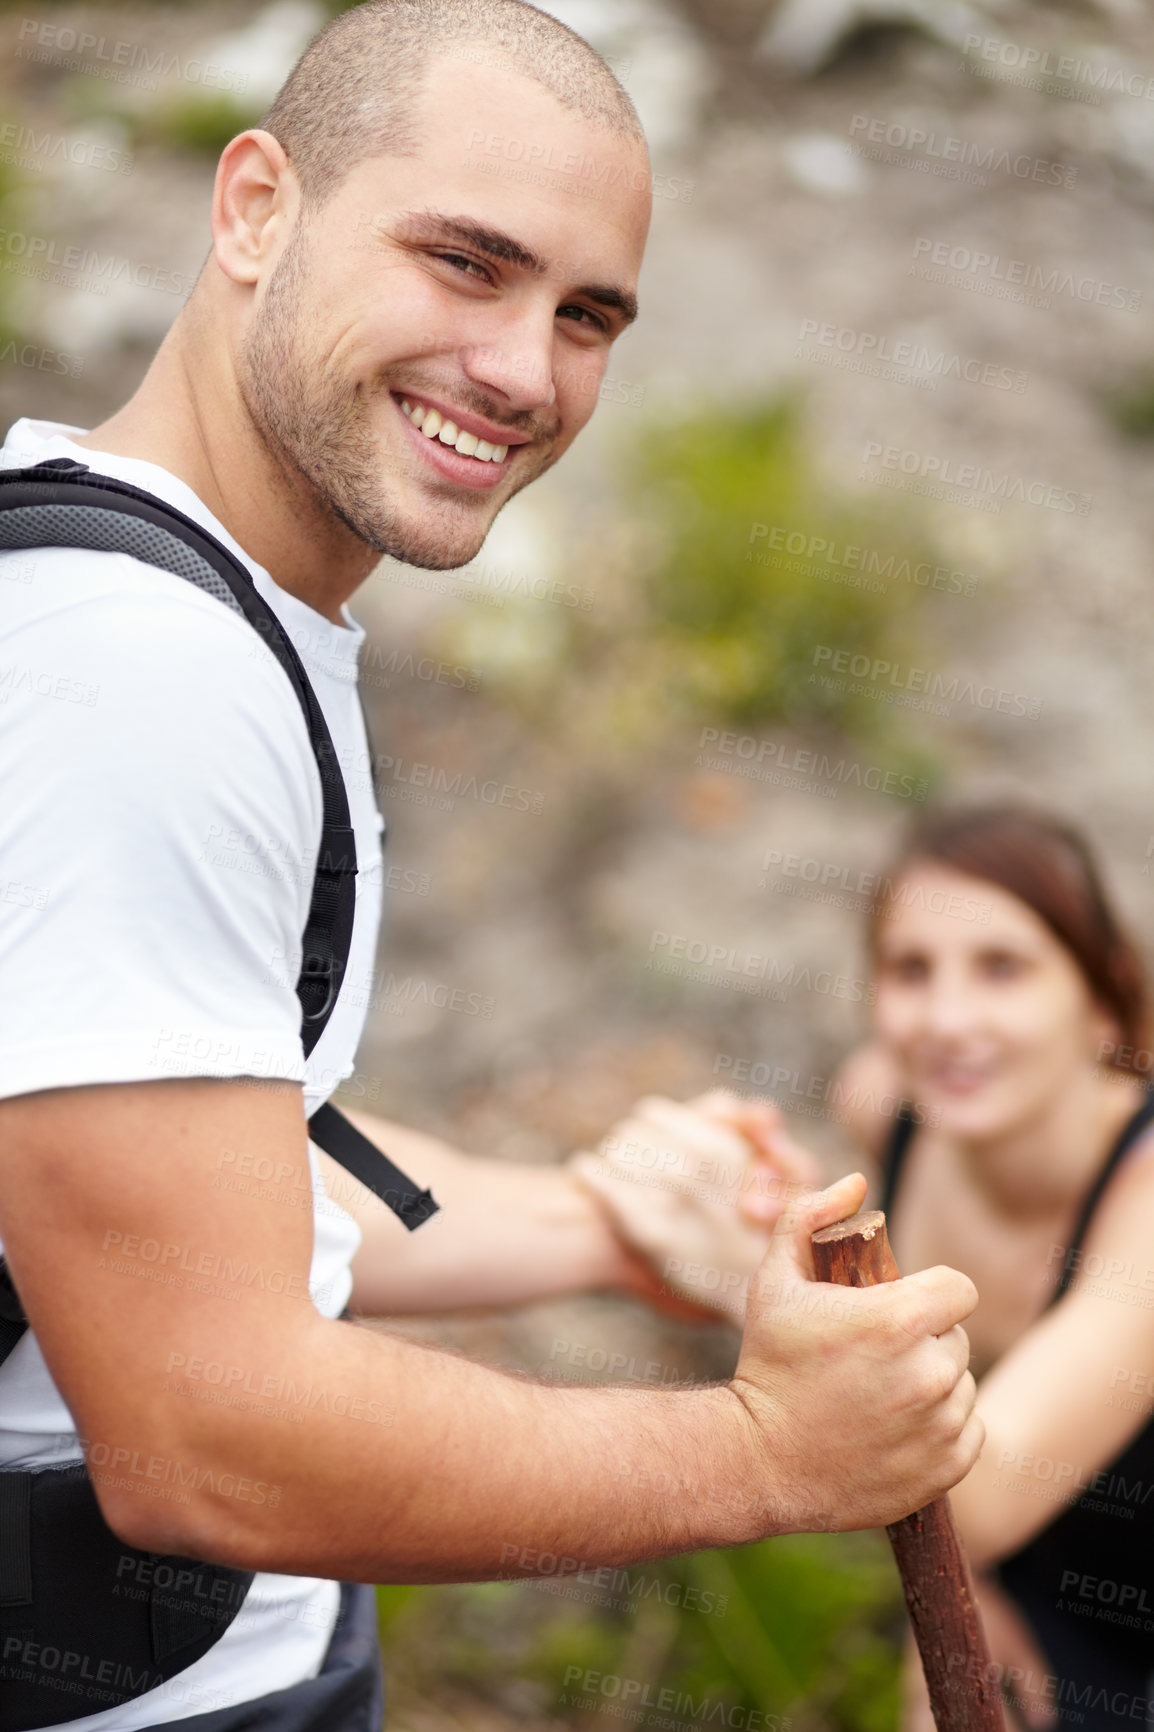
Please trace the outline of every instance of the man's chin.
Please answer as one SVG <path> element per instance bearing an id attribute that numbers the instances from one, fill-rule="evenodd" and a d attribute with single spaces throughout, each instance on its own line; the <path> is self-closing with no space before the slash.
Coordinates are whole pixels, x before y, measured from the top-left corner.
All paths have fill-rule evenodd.
<path id="1" fill-rule="evenodd" d="M 450 571 L 468 565 L 482 549 L 490 526 L 487 521 L 482 534 L 470 536 L 467 540 L 455 539 L 451 542 L 431 543 L 427 536 L 410 538 L 404 537 L 395 538 L 377 550 L 400 562 L 417 568 L 435 571 Z"/>
<path id="2" fill-rule="evenodd" d="M 329 497 L 330 508 L 363 544 L 378 554 L 415 567 L 432 570 L 451 570 L 468 564 L 482 548 L 496 514 L 496 510 L 486 510 L 482 521 L 467 523 L 444 523 L 437 520 L 445 515 L 443 508 L 428 510 L 420 517 L 402 518 L 393 510 L 383 517 L 362 509 L 352 509 Z"/>

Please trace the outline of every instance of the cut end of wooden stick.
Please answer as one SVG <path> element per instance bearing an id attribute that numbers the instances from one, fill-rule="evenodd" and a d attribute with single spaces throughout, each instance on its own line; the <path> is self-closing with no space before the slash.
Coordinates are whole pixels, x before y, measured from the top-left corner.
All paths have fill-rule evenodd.
<path id="1" fill-rule="evenodd" d="M 879 1210 L 864 1211 L 816 1232 L 810 1236 L 817 1279 L 837 1284 L 862 1287 L 899 1279 L 899 1272 L 888 1243 L 884 1213 Z"/>
<path id="2" fill-rule="evenodd" d="M 816 1232 L 812 1236 L 812 1241 L 815 1245 L 833 1243 L 849 1237 L 858 1236 L 867 1241 L 873 1240 L 879 1230 L 885 1230 L 885 1215 L 880 1209 L 861 1212 Z"/>

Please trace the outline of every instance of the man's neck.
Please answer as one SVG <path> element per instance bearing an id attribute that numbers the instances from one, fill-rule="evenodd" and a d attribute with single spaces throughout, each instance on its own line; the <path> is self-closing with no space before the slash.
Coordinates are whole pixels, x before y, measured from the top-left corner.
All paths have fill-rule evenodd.
<path id="1" fill-rule="evenodd" d="M 186 309 L 163 343 L 137 392 L 121 410 L 74 442 L 91 450 L 156 463 L 187 484 L 254 561 L 265 568 L 280 587 L 335 623 L 343 624 L 343 605 L 380 558 L 319 503 L 296 471 L 289 472 L 268 448 L 249 415 L 231 374 L 210 359 L 205 345 L 193 346 L 195 368 L 184 330 L 191 309 Z"/>

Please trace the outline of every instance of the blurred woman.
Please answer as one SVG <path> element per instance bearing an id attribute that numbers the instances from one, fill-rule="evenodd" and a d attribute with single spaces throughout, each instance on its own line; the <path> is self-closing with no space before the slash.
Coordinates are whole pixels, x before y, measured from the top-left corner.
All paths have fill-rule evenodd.
<path id="1" fill-rule="evenodd" d="M 1066 824 L 1014 806 L 945 813 L 922 823 L 882 881 L 869 932 L 875 990 L 873 1037 L 846 1062 L 832 1090 L 874 1181 L 902 1273 L 946 1263 L 970 1275 L 981 1298 L 967 1324 L 987 1441 L 978 1464 L 950 1496 L 971 1562 L 1010 1724 L 1098 1731 L 1154 1724 L 1154 1096 L 1147 1084 L 1146 989 L 1139 957 L 1116 920 L 1086 842 Z M 723 1184 L 668 1180 L 664 1217 L 642 1195 L 620 1152 L 606 1148 L 575 1163 L 626 1233 L 680 1296 L 740 1315 L 742 1290 L 789 1190 L 814 1178 L 783 1128 L 764 1120 L 759 1183 L 731 1171 Z M 932 1727 L 919 1665 L 910 1652 L 905 1732 Z M 644 1131 L 656 1148 L 670 1103 L 652 1102 Z"/>
<path id="2" fill-rule="evenodd" d="M 870 926 L 874 1036 L 848 1060 L 831 1091 L 872 1174 L 903 1275 L 940 1263 L 966 1271 L 982 1296 L 967 1324 L 987 1444 L 976 1467 L 950 1494 L 975 1579 L 1010 1723 L 1093 1732 L 1154 1725 L 1154 1125 L 1143 967 L 1112 911 L 1085 840 L 1066 824 L 1013 806 L 938 815 L 920 826 L 884 877 Z M 577 1168 L 675 1294 L 741 1318 L 744 1290 L 788 1193 L 817 1174 L 763 1107 L 757 1179 L 721 1159 L 704 1175 L 662 1163 L 663 1213 L 616 1147 L 577 1158 Z M 929 1732 L 931 1715 L 914 1654 L 906 1668 L 906 1732 Z M 672 1102 L 645 1102 L 635 1144 L 657 1151 Z"/>
<path id="3" fill-rule="evenodd" d="M 1071 1724 L 1088 1732 L 1154 1721 L 1154 1097 L 1147 1083 L 1146 996 L 1141 963 L 1113 913 L 1085 840 L 1064 823 L 1010 806 L 941 814 L 920 826 L 886 876 L 869 932 L 875 986 L 874 1037 L 845 1064 L 836 1091 L 861 1150 L 876 1166 L 895 1257 L 904 1273 L 944 1262 L 973 1278 L 981 1301 L 967 1324 L 987 1441 L 978 1465 L 950 1496 L 973 1567 L 1010 1714 L 1029 1725 Z M 910 1667 L 909 1722 L 928 1722 L 918 1668 Z M 896 1097 L 906 1101 L 895 1120 L 878 1107 Z"/>

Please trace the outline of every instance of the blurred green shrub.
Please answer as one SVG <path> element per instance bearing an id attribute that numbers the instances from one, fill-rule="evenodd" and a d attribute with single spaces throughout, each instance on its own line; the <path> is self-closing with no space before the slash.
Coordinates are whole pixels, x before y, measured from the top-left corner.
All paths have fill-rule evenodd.
<path id="1" fill-rule="evenodd" d="M 9 166 L 0 161 L 0 229 L 7 233 L 20 228 L 24 212 L 24 188 L 19 178 Z M 0 270 L 0 345 L 17 336 L 17 303 L 19 278 L 7 270 Z"/>
<path id="2" fill-rule="evenodd" d="M 263 114 L 265 105 L 247 103 L 226 92 L 206 92 L 202 94 L 188 94 L 161 104 L 138 118 L 136 124 L 137 143 L 215 156 L 239 133 L 257 124 Z"/>
<path id="3" fill-rule="evenodd" d="M 72 122 L 112 119 L 124 128 L 131 148 L 135 153 L 145 147 L 215 157 L 235 135 L 257 124 L 264 113 L 264 105 L 251 103 L 228 92 L 205 89 L 172 94 L 147 107 L 130 106 L 87 79 L 77 78 L 66 83 L 62 100 L 65 111 Z"/>
<path id="4" fill-rule="evenodd" d="M 404 1701 L 434 1703 L 449 1696 L 499 1700 L 511 1709 L 519 1696 L 527 1714 L 584 1727 L 598 1723 L 581 1704 L 586 1673 L 607 1678 L 604 1705 L 613 1712 L 613 1679 L 631 1678 L 647 1688 L 652 1702 L 666 1689 L 681 1703 L 675 1717 L 693 1724 L 695 1706 L 708 1723 L 773 1725 L 752 1715 L 788 1717 L 795 1732 L 888 1732 L 897 1726 L 901 1593 L 889 1549 L 880 1533 L 829 1536 L 792 1536 L 745 1548 L 708 1552 L 612 1573 L 614 1608 L 510 1584 L 454 1588 L 383 1588 L 378 1590 L 387 1671 Z"/>
<path id="5" fill-rule="evenodd" d="M 828 677 L 834 651 L 894 663 L 924 663 L 935 600 L 928 576 L 941 561 L 920 518 L 893 501 L 840 495 L 819 479 L 796 402 L 774 401 L 738 410 L 704 407 L 677 419 L 636 416 L 613 472 L 614 492 L 563 535 L 562 579 L 596 594 L 587 609 L 522 605 L 458 612 L 441 631 L 442 648 L 484 671 L 487 686 L 527 710 L 552 734 L 635 758 L 702 724 L 733 727 L 778 723 L 819 740 L 859 739 L 887 745 L 894 765 L 924 777 L 937 767 L 907 713 L 886 702 L 883 684 Z"/>
<path id="6" fill-rule="evenodd" d="M 1127 386 L 1106 396 L 1105 406 L 1108 417 L 1120 432 L 1133 439 L 1149 439 L 1154 437 L 1154 374 L 1146 372 L 1130 382 Z"/>
<path id="7" fill-rule="evenodd" d="M 794 402 L 784 401 L 742 410 L 703 409 L 679 421 L 651 427 L 633 444 L 632 507 L 648 526 L 647 633 L 683 700 L 710 717 L 738 724 L 775 719 L 852 734 L 878 733 L 887 706 L 822 682 L 814 660 L 818 645 L 892 661 L 908 656 L 913 646 L 912 623 L 921 594 L 911 573 L 928 554 L 924 539 L 882 506 L 837 498 L 818 482 Z"/>

